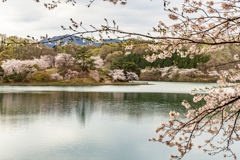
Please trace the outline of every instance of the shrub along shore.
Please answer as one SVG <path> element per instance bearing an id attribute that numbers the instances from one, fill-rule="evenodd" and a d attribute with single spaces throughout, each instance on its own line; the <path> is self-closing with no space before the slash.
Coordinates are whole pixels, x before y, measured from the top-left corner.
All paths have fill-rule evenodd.
<path id="1" fill-rule="evenodd" d="M 217 71 L 211 71 L 207 73 L 203 73 L 203 72 L 195 68 L 189 69 L 180 69 L 176 66 L 172 66 L 170 67 L 158 68 L 146 69 L 142 69 L 141 72 L 139 79 L 139 80 L 146 81 L 162 81 L 181 82 L 215 82 L 219 79 L 220 75 Z M 220 73 L 223 72 L 225 71 L 220 71 Z"/>

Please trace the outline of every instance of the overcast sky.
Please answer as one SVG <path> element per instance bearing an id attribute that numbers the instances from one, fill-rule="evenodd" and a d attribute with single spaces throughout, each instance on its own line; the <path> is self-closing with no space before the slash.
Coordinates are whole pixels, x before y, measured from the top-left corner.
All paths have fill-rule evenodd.
<path id="1" fill-rule="evenodd" d="M 95 0 L 95 1 L 90 8 L 86 7 L 90 0 L 76 0 L 77 4 L 73 7 L 70 3 L 66 4 L 64 0 L 54 10 L 49 10 L 44 7 L 44 2 L 50 2 L 50 0 L 43 0 L 39 3 L 37 3 L 32 0 L 8 0 L 6 3 L 0 2 L 0 34 L 6 34 L 10 36 L 14 35 L 25 38 L 29 35 L 39 39 L 39 37 L 47 34 L 52 37 L 58 35 L 71 34 L 71 31 L 62 31 L 61 25 L 67 27 L 71 25 L 70 18 L 73 18 L 77 22 L 83 22 L 83 24 L 86 28 L 91 29 L 88 25 L 93 25 L 98 28 L 103 24 L 105 24 L 104 18 L 108 19 L 110 23 L 114 19 L 122 31 L 137 32 L 146 34 L 148 32 L 158 25 L 158 21 L 162 21 L 171 23 L 167 16 L 168 13 L 163 10 L 163 0 L 128 0 L 128 4 L 124 6 L 119 4 L 115 5 L 109 2 L 105 2 L 102 0 Z M 181 7 L 183 0 L 172 0 L 172 4 L 176 6 Z"/>

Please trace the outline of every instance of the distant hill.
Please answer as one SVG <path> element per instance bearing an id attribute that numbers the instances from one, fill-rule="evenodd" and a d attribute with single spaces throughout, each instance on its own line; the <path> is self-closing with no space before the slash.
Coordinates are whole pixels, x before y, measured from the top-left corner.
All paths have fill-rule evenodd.
<path id="1" fill-rule="evenodd" d="M 84 37 L 74 36 L 65 35 L 65 37 L 66 37 L 68 38 L 63 38 L 62 41 L 61 45 L 65 44 L 67 40 L 67 43 L 75 43 L 79 45 L 86 45 L 90 42 L 92 41 L 90 41 L 86 40 L 84 43 L 82 38 Z M 61 39 L 63 36 L 55 36 L 51 38 L 50 39 L 46 38 L 38 42 L 48 42 L 49 40 L 51 41 L 55 39 Z M 105 39 L 104 42 L 108 42 L 113 43 L 118 41 L 120 42 L 124 40 L 117 40 L 119 39 L 113 40 L 109 40 Z M 56 45 L 56 41 L 51 44 L 45 43 L 47 46 L 51 48 L 55 46 Z M 92 43 L 92 45 L 96 45 L 99 46 L 103 43 L 93 42 Z"/>

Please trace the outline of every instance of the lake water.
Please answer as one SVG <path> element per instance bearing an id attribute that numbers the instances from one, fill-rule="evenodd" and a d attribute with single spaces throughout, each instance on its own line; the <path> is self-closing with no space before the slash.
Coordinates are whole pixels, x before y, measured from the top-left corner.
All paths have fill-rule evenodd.
<path id="1" fill-rule="evenodd" d="M 163 144 L 156 142 L 148 142 L 147 139 L 158 135 L 153 131 L 160 123 L 165 122 L 169 119 L 169 111 L 174 110 L 184 114 L 185 110 L 181 103 L 183 99 L 191 102 L 192 96 L 188 94 L 193 88 L 217 85 L 213 83 L 186 83 L 164 82 L 150 82 L 151 85 L 131 86 L 94 86 L 58 87 L 0 86 L 0 160 L 158 160 L 168 160 L 171 153 L 177 154 L 176 149 L 167 147 Z M 195 146 L 193 151 L 182 159 L 187 160 L 193 159 L 198 160 L 223 159 L 221 155 L 212 157 L 205 154 Z M 240 151 L 236 151 L 237 155 L 240 155 Z"/>

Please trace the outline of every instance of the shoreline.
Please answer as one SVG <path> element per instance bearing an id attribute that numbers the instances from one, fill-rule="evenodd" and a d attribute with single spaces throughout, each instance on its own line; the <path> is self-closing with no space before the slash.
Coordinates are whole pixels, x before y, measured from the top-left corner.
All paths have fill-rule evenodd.
<path id="1" fill-rule="evenodd" d="M 152 81 L 142 82 L 122 82 L 104 83 L 85 83 L 87 84 L 79 83 L 48 83 L 49 82 L 43 83 L 0 83 L 0 86 L 97 86 L 116 85 L 120 86 L 133 85 L 155 85 L 148 82 L 178 82 L 195 83 L 216 83 L 216 80 L 215 82 L 197 81 L 158 81 L 150 80 Z"/>
<path id="2" fill-rule="evenodd" d="M 0 86 L 97 86 L 112 85 L 123 85 L 121 86 L 128 85 L 151 85 L 147 82 L 141 82 L 143 83 L 132 82 L 134 83 L 130 82 L 129 83 L 123 82 L 125 83 L 120 82 L 119 83 L 103 84 L 69 84 L 65 83 L 67 84 L 50 83 L 3 83 L 5 84 L 1 83 Z"/>

